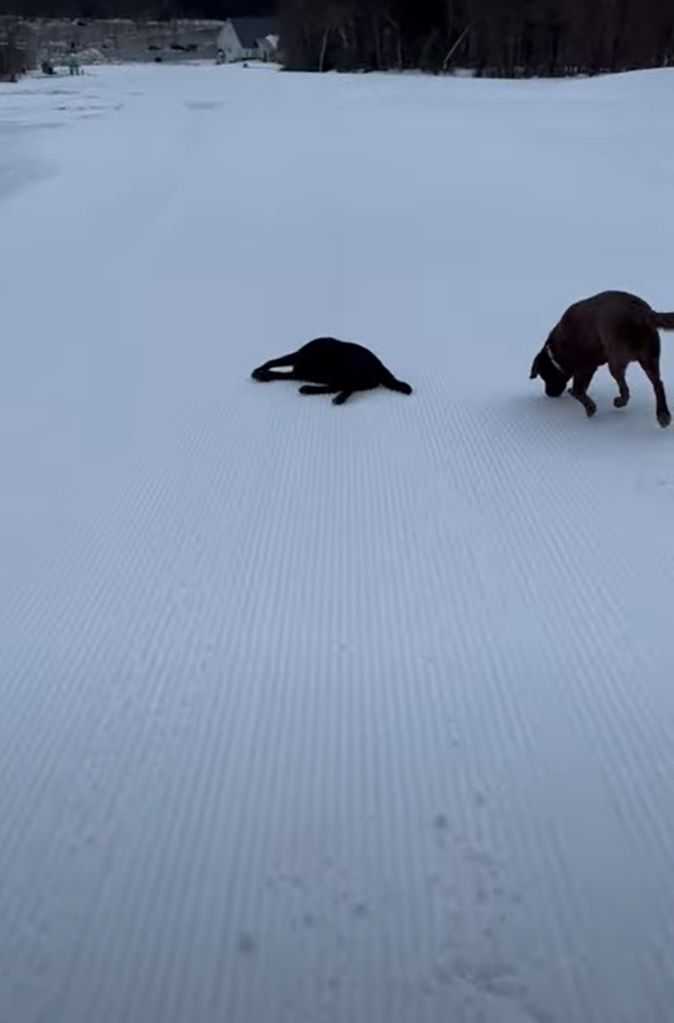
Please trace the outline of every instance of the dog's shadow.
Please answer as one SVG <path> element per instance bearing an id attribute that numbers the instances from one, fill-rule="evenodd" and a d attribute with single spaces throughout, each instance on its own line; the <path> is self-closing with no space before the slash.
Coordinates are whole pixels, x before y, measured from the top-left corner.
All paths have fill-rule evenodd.
<path id="1" fill-rule="evenodd" d="M 577 440 L 586 445 L 599 438 L 612 444 L 616 443 L 625 448 L 641 448 L 646 440 L 652 442 L 655 437 L 665 438 L 668 432 L 659 427 L 653 415 L 652 398 L 648 393 L 641 394 L 634 391 L 628 406 L 618 409 L 613 406 L 615 391 L 608 384 L 593 388 L 592 395 L 598 407 L 594 416 L 588 417 L 581 406 L 567 391 L 560 398 L 550 398 L 542 393 L 521 393 L 507 395 L 495 403 L 508 423 L 508 428 L 527 438 L 538 435 L 547 441 L 552 433 L 569 440 Z"/>

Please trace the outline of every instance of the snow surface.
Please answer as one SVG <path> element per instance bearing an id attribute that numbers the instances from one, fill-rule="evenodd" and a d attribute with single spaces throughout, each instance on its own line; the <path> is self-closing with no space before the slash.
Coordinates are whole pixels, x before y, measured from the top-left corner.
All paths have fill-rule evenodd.
<path id="1" fill-rule="evenodd" d="M 635 290 L 660 309 L 673 309 L 674 111 L 672 71 L 568 82 L 496 83 L 403 76 L 300 76 L 257 68 L 147 67 L 93 69 L 77 80 L 31 80 L 0 92 L 0 467 L 0 1020 L 29 1023 L 670 1023 L 674 1001 L 674 432 L 657 427 L 650 387 L 635 369 L 631 406 L 617 413 L 605 370 L 592 386 L 600 411 L 591 422 L 571 398 L 550 402 L 527 376 L 532 356 L 567 303 L 608 286 Z M 251 382 L 252 367 L 323 332 L 366 343 L 416 389 L 411 398 L 381 390 L 335 409 L 326 398 L 298 396 L 295 385 Z M 665 377 L 674 385 L 674 338 L 663 335 Z"/>

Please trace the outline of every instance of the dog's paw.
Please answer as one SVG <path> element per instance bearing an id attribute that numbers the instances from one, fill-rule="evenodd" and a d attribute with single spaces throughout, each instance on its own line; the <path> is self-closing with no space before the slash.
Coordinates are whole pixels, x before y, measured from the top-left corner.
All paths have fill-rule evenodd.
<path id="1" fill-rule="evenodd" d="M 622 398 L 620 395 L 614 398 L 613 404 L 615 408 L 618 409 L 624 408 L 628 402 L 628 398 Z"/>
<path id="2" fill-rule="evenodd" d="M 666 428 L 670 425 L 671 421 L 671 416 L 668 412 L 666 413 L 661 413 L 657 415 L 657 420 L 659 424 L 662 428 Z"/>
<path id="3" fill-rule="evenodd" d="M 588 418 L 592 417 L 596 414 L 597 410 L 597 406 L 593 403 L 588 403 L 585 407 L 586 414 Z"/>

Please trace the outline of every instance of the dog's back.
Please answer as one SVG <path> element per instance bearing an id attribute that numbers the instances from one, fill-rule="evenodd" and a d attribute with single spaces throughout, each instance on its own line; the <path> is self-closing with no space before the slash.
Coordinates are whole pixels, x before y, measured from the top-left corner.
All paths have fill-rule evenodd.
<path id="1" fill-rule="evenodd" d="M 337 386 L 346 390 L 369 390 L 381 385 L 410 394 L 410 386 L 397 381 L 376 355 L 365 347 L 353 342 L 347 342 L 328 337 L 313 339 L 297 351 L 294 366 L 296 373 L 305 379 Z"/>
<path id="2" fill-rule="evenodd" d="M 318 382 L 338 384 L 356 389 L 367 389 L 383 382 L 384 366 L 376 356 L 366 348 L 358 344 L 326 337 L 314 339 L 298 350 L 295 365 L 296 372 Z"/>
<path id="3" fill-rule="evenodd" d="M 553 331 L 560 350 L 572 364 L 578 360 L 589 360 L 598 367 L 613 359 L 628 362 L 637 360 L 657 342 L 656 315 L 647 302 L 635 295 L 620 291 L 604 291 L 575 303 L 568 307 Z"/>

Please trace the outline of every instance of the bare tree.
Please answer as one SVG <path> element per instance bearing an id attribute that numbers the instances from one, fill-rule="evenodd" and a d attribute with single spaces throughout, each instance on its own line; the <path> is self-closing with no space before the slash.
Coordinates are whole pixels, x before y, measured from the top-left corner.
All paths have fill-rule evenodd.
<path id="1" fill-rule="evenodd" d="M 34 48 L 32 44 L 32 34 L 30 28 L 21 18 L 13 16 L 0 16 L 0 81 L 14 82 L 34 64 Z"/>

